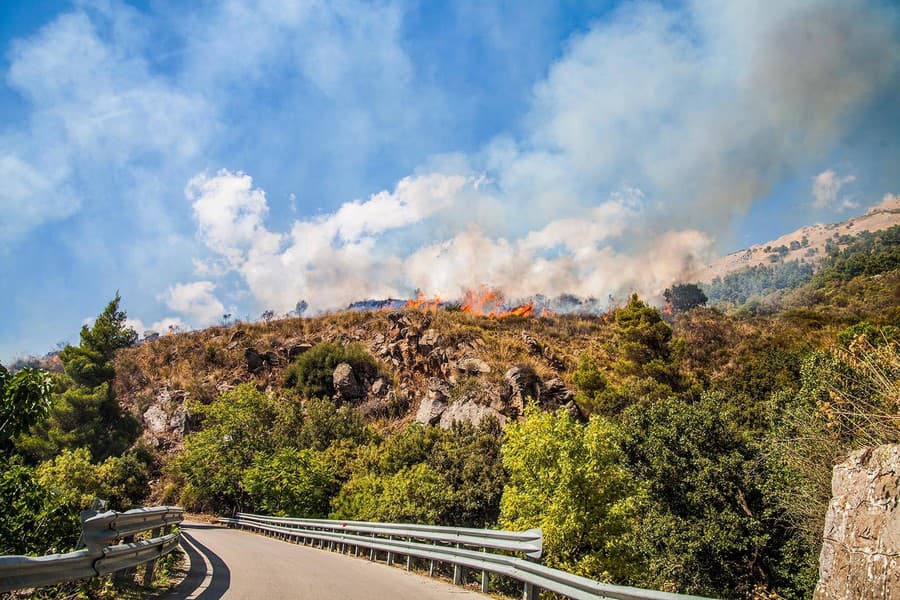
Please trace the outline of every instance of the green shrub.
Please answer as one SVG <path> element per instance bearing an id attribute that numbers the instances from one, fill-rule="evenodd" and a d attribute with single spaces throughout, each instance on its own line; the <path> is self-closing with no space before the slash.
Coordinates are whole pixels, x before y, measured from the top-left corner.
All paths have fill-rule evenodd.
<path id="1" fill-rule="evenodd" d="M 374 374 L 377 370 L 377 363 L 362 345 L 355 343 L 346 345 L 324 342 L 318 344 L 303 354 L 285 371 L 284 382 L 286 387 L 297 389 L 305 398 L 331 397 L 335 392 L 333 384 L 333 371 L 340 363 L 348 363 L 355 372 Z"/>
<path id="2" fill-rule="evenodd" d="M 310 450 L 299 450 L 291 448 L 282 448 L 271 454 L 259 455 L 243 475 L 243 485 L 249 495 L 253 510 L 272 515 L 311 518 L 324 518 L 328 514 L 329 501 L 336 488 L 335 474 L 332 465 L 328 463 L 322 455 Z"/>

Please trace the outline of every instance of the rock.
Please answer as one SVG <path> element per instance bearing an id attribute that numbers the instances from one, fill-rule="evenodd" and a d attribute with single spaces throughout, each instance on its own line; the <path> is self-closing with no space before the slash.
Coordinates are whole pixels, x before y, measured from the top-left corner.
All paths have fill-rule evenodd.
<path id="1" fill-rule="evenodd" d="M 900 598 L 900 493 L 900 443 L 855 451 L 842 463 L 833 467 L 832 496 L 826 517 L 824 540 L 819 562 L 819 580 L 813 598 L 817 600 L 852 598 L 866 599 L 885 598 Z"/>
<path id="2" fill-rule="evenodd" d="M 314 346 L 310 343 L 301 341 L 291 340 L 285 343 L 284 350 L 289 360 L 292 360 L 304 353 Z"/>
<path id="3" fill-rule="evenodd" d="M 183 435 L 188 432 L 188 415 L 187 411 L 183 405 L 180 405 L 174 410 L 168 424 L 170 429 L 175 432 Z"/>
<path id="4" fill-rule="evenodd" d="M 448 405 L 446 401 L 440 398 L 426 396 L 421 402 L 415 418 L 416 422 L 428 425 L 434 425 L 439 422 Z"/>
<path id="5" fill-rule="evenodd" d="M 265 359 L 254 347 L 246 347 L 244 354 L 244 359 L 246 367 L 248 371 L 255 374 L 260 372 L 263 368 L 265 364 Z"/>
<path id="6" fill-rule="evenodd" d="M 425 396 L 422 400 L 416 416 L 416 421 L 420 423 L 432 425 L 437 424 L 448 405 L 448 401 L 450 390 L 450 385 L 445 381 L 439 378 L 430 378 L 428 382 L 428 390 Z"/>
<path id="7" fill-rule="evenodd" d="M 335 369 L 333 373 L 333 383 L 335 390 L 335 396 L 338 401 L 356 401 L 365 397 L 366 391 L 352 367 L 347 363 L 341 363 Z"/>
<path id="8" fill-rule="evenodd" d="M 389 383 L 383 378 L 378 378 L 372 385 L 370 389 L 371 395 L 376 396 L 382 396 L 387 392 L 389 387 Z"/>
<path id="9" fill-rule="evenodd" d="M 476 375 L 490 373 L 492 368 L 484 361 L 477 358 L 469 357 L 458 360 L 456 367 L 462 374 L 471 375 Z"/>
<path id="10" fill-rule="evenodd" d="M 155 433 L 163 433 L 167 430 L 168 415 L 165 410 L 158 404 L 152 404 L 143 414 L 143 420 L 146 428 Z"/>
<path id="11" fill-rule="evenodd" d="M 486 418 L 491 417 L 496 418 L 501 424 L 505 423 L 505 417 L 493 408 L 479 403 L 473 400 L 456 401 L 449 405 L 440 417 L 439 423 L 440 427 L 447 429 L 451 428 L 454 422 L 468 422 L 476 425 Z"/>
<path id="12" fill-rule="evenodd" d="M 525 399 L 529 397 L 535 400 L 539 399 L 541 395 L 541 382 L 537 375 L 531 367 L 527 366 L 514 366 L 507 370 L 504 377 L 509 389 L 510 401 L 519 405 L 524 406 Z"/>
<path id="13" fill-rule="evenodd" d="M 423 333 L 418 342 L 419 349 L 425 353 L 431 352 L 439 343 L 440 337 L 436 330 L 432 329 L 428 329 Z"/>
<path id="14" fill-rule="evenodd" d="M 544 382 L 543 386 L 543 390 L 540 397 L 540 404 L 547 407 L 556 408 L 567 404 L 574 399 L 574 395 L 572 391 L 567 388 L 562 380 L 555 378 Z"/>

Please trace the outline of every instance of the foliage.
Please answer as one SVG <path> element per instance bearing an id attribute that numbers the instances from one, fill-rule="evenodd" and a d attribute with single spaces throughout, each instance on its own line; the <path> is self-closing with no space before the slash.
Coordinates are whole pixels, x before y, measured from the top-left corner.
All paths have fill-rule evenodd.
<path id="1" fill-rule="evenodd" d="M 501 505 L 500 527 L 518 530 L 541 527 L 544 537 L 545 564 L 575 573 L 608 581 L 627 583 L 634 581 L 642 570 L 641 558 L 633 553 L 632 532 L 642 491 L 625 468 L 624 457 L 618 445 L 620 432 L 614 424 L 595 415 L 587 425 L 580 424 L 564 411 L 542 413 L 531 410 L 527 413 L 525 421 L 508 426 L 502 452 L 503 465 L 509 470 L 509 482 L 504 490 Z"/>
<path id="2" fill-rule="evenodd" d="M 663 295 L 667 303 L 675 314 L 685 312 L 697 307 L 705 305 L 708 300 L 707 296 L 697 284 L 691 283 L 686 284 L 676 284 L 665 290 Z"/>
<path id="3" fill-rule="evenodd" d="M 375 521 L 438 524 L 442 521 L 443 509 L 450 501 L 450 492 L 443 477 L 427 464 L 419 463 L 387 475 L 368 473 L 350 479 L 343 487 L 334 501 L 331 518 L 368 520 Z"/>
<path id="4" fill-rule="evenodd" d="M 349 406 L 337 407 L 333 401 L 325 398 L 319 399 L 314 398 L 305 402 L 305 415 L 297 437 L 297 443 L 300 447 L 311 448 L 319 451 L 324 450 L 334 442 L 340 440 L 348 440 L 360 444 L 366 441 L 368 434 L 363 421 L 359 413 Z"/>
<path id="5" fill-rule="evenodd" d="M 92 462 L 88 448 L 79 448 L 75 450 L 65 450 L 53 459 L 40 464 L 36 470 L 40 484 L 67 503 L 81 510 L 87 510 L 94 498 L 107 499 L 111 510 L 127 510 L 136 506 L 146 493 L 151 457 L 145 449 L 137 448 L 119 457 L 110 457 L 101 463 L 96 464 Z"/>
<path id="6" fill-rule="evenodd" d="M 506 476 L 500 460 L 501 431 L 497 421 L 487 420 L 476 426 L 466 423 L 456 423 L 450 430 L 414 424 L 383 440 L 374 440 L 359 449 L 351 467 L 352 474 L 333 502 L 333 518 L 390 520 L 405 516 L 415 522 L 461 526 L 482 527 L 496 522 L 502 491 Z M 401 501 L 399 494 L 406 489 L 413 490 L 413 502 Z"/>
<path id="7" fill-rule="evenodd" d="M 133 344 L 137 334 L 125 325 L 126 313 L 119 309 L 120 298 L 118 293 L 90 327 L 83 325 L 79 347 L 68 345 L 59 353 L 68 377 L 59 382 L 60 393 L 55 394 L 48 418 L 38 423 L 15 443 L 18 448 L 35 459 L 47 460 L 65 449 L 88 447 L 92 456 L 100 460 L 121 454 L 135 441 L 139 433 L 139 425 L 135 419 L 122 411 L 112 391 L 111 383 L 115 373 L 112 361 L 117 350 Z"/>
<path id="8" fill-rule="evenodd" d="M 831 248 L 821 270 L 816 276 L 813 283 L 818 287 L 835 280 L 848 280 L 861 275 L 874 276 L 900 268 L 900 225 L 884 230 L 872 233 L 867 231 L 860 233 L 844 249 Z"/>
<path id="9" fill-rule="evenodd" d="M 335 392 L 333 382 L 333 372 L 340 363 L 347 363 L 358 373 L 373 373 L 377 371 L 377 365 L 373 357 L 359 344 L 342 345 L 328 342 L 323 342 L 306 351 L 285 371 L 284 383 L 287 387 L 297 389 L 307 398 L 331 397 Z"/>
<path id="10" fill-rule="evenodd" d="M 818 546 L 831 493 L 831 465 L 851 450 L 900 441 L 900 350 L 896 342 L 874 346 L 862 335 L 847 348 L 813 352 L 802 364 L 800 390 L 773 395 L 770 405 L 772 421 L 766 440 L 766 456 L 769 467 L 779 478 L 773 482 L 773 495 L 795 529 L 803 534 L 808 544 Z"/>
<path id="11" fill-rule="evenodd" d="M 626 433 L 624 446 L 632 472 L 647 485 L 636 542 L 647 559 L 648 568 L 644 585 L 657 588 L 671 588 L 682 592 L 717 595 L 726 590 L 735 596 L 748 595 L 756 581 L 768 539 L 766 529 L 760 518 L 760 497 L 752 476 L 750 450 L 732 426 L 726 413 L 720 408 L 721 398 L 709 397 L 698 403 L 688 403 L 674 399 L 659 401 L 647 407 L 634 407 L 627 412 L 623 429 Z"/>
<path id="12" fill-rule="evenodd" d="M 325 517 L 328 513 L 329 501 L 336 483 L 333 467 L 321 454 L 308 449 L 282 448 L 271 454 L 259 454 L 243 475 L 242 484 L 248 494 L 255 509 L 271 515 L 313 518 Z"/>
<path id="13" fill-rule="evenodd" d="M 226 393 L 211 405 L 194 407 L 203 419 L 203 429 L 188 436 L 185 440 L 184 450 L 176 457 L 174 469 L 185 478 L 187 486 L 184 495 L 188 507 L 224 512 L 240 509 L 248 504 L 249 498 L 242 484 L 244 471 L 252 465 L 257 455 L 274 452 L 282 436 L 273 435 L 273 424 L 279 421 L 279 412 L 274 396 L 258 391 L 252 385 L 242 385 Z"/>
<path id="14" fill-rule="evenodd" d="M 759 265 L 714 278 L 704 289 L 710 304 L 729 303 L 735 306 L 742 306 L 754 297 L 763 297 L 776 292 L 780 292 L 796 288 L 810 281 L 813 275 L 813 265 L 796 260 L 771 266 Z"/>
<path id="15" fill-rule="evenodd" d="M 87 447 L 92 455 L 101 460 L 120 454 L 126 450 L 136 438 L 139 432 L 139 425 L 135 419 L 121 410 L 106 382 L 94 388 L 72 386 L 61 393 L 55 395 L 49 416 L 46 420 L 35 425 L 28 434 L 21 435 L 16 444 L 21 451 L 39 460 L 48 460 L 63 450 Z"/>
<path id="16" fill-rule="evenodd" d="M 3 508 L 0 512 L 0 554 L 43 554 L 50 550 L 63 551 L 73 548 L 80 532 L 80 523 L 77 510 L 58 496 L 40 485 L 33 469 L 24 465 L 17 456 L 10 459 L 0 457 L 0 496 L 3 500 Z"/>
<path id="17" fill-rule="evenodd" d="M 24 368 L 12 375 L 0 363 L 0 449 L 5 453 L 10 450 L 10 441 L 19 434 L 46 417 L 49 411 L 51 400 L 52 380 L 47 372 L 30 368 Z"/>

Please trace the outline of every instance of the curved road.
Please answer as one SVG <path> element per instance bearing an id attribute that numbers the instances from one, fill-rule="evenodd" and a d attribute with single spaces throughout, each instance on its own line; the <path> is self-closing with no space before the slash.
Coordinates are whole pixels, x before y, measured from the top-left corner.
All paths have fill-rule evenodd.
<path id="1" fill-rule="evenodd" d="M 171 600 L 194 600 L 280 598 L 294 598 L 336 600 L 387 598 L 401 600 L 484 599 L 488 597 L 450 584 L 365 559 L 293 544 L 246 532 L 205 524 L 183 523 L 182 528 L 182 547 L 190 558 L 190 569 L 186 578 L 164 597 Z"/>

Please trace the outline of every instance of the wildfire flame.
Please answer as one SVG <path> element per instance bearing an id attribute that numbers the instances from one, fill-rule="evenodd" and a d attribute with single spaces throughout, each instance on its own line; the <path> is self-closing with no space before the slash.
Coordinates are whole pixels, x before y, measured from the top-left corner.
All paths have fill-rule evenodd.
<path id="1" fill-rule="evenodd" d="M 419 290 L 417 295 L 417 299 L 409 299 L 403 308 L 426 311 L 436 311 L 440 306 L 441 302 L 440 298 L 436 296 L 432 299 L 427 298 L 423 291 Z"/>
<path id="2" fill-rule="evenodd" d="M 530 317 L 535 316 L 534 302 L 530 302 L 510 308 L 505 308 L 505 299 L 501 291 L 485 286 L 480 288 L 466 291 L 460 311 L 490 318 L 503 318 L 515 316 L 524 317 Z"/>

